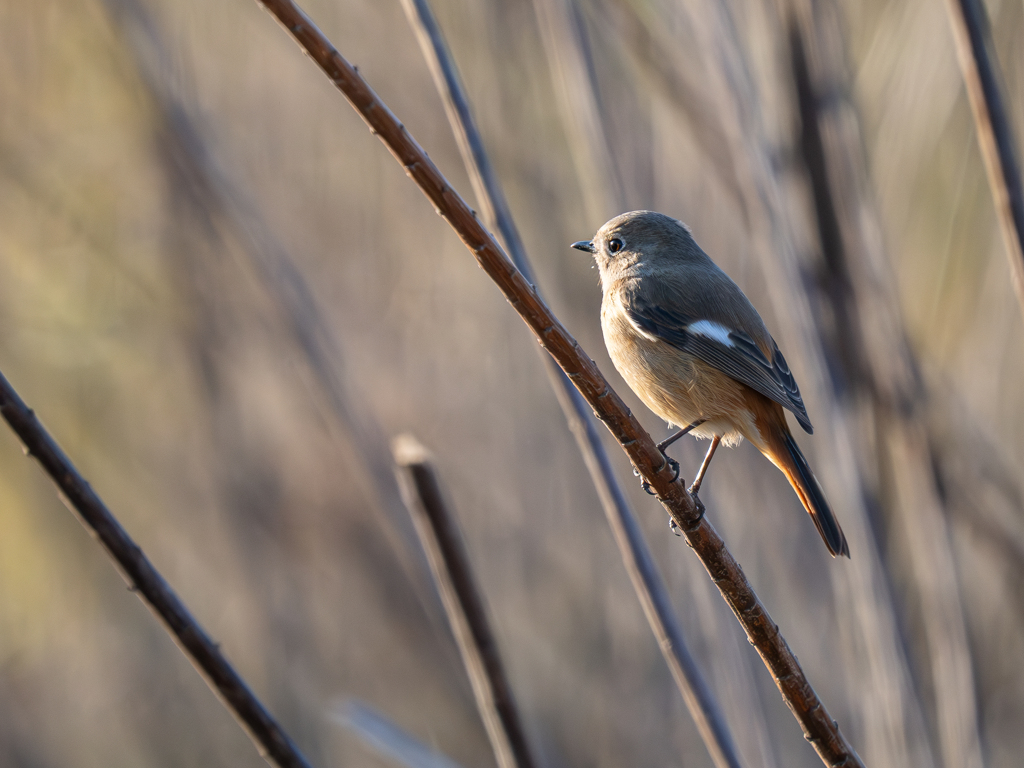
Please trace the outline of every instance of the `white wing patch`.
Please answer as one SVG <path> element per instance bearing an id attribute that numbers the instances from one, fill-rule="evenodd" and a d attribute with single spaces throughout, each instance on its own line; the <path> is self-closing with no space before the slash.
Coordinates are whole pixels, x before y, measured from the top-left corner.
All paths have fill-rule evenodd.
<path id="1" fill-rule="evenodd" d="M 708 320 L 700 320 L 687 326 L 686 330 L 690 333 L 703 336 L 716 341 L 727 347 L 731 347 L 735 346 L 729 335 L 731 330 L 716 322 Z"/>

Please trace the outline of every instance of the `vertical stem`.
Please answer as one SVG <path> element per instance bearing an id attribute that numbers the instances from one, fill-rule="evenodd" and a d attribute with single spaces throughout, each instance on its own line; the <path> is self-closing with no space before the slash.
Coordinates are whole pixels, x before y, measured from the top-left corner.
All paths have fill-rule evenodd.
<path id="1" fill-rule="evenodd" d="M 979 145 L 984 161 L 1010 265 L 1011 277 L 1018 300 L 1024 313 L 1024 190 L 1010 118 L 999 82 L 998 65 L 991 42 L 990 28 L 983 3 L 979 0 L 946 0 L 958 56 L 975 122 Z"/>
<path id="2" fill-rule="evenodd" d="M 534 768 L 536 763 L 531 754 L 522 722 L 486 611 L 457 523 L 443 496 L 437 474 L 424 447 L 412 435 L 402 435 L 394 441 L 393 453 L 400 470 L 398 477 L 403 496 L 425 552 L 473 689 L 479 711 L 489 737 L 499 768 Z"/>

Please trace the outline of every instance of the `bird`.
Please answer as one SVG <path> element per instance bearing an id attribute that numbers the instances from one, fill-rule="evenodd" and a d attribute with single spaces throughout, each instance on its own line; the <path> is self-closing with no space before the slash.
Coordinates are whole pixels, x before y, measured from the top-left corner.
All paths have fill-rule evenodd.
<path id="1" fill-rule="evenodd" d="M 785 474 L 832 556 L 850 556 L 848 543 L 819 483 L 791 433 L 784 411 L 790 411 L 807 434 L 814 431 L 791 369 L 755 308 L 737 284 L 699 247 L 687 225 L 663 213 L 635 210 L 607 221 L 591 240 L 575 242 L 572 247 L 592 254 L 599 270 L 602 291 L 601 326 L 611 361 L 624 380 L 649 409 L 680 431 L 658 445 L 663 450 L 686 433 L 712 441 L 689 492 L 696 496 L 718 445 L 735 446 L 745 438 Z"/>

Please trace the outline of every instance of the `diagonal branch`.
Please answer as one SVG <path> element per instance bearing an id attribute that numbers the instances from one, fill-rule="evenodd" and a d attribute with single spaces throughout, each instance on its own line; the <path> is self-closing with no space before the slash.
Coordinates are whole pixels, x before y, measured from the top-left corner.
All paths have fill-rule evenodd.
<path id="1" fill-rule="evenodd" d="M 740 768 L 739 756 L 726 720 L 687 643 L 666 588 L 623 490 L 615 478 L 607 453 L 591 418 L 588 405 L 550 356 L 542 353 L 549 373 L 549 378 L 595 486 L 632 584 L 666 662 L 713 761 L 718 768 Z M 536 282 L 523 244 L 506 199 L 483 143 L 455 64 L 427 0 L 403 0 L 403 5 L 416 33 L 437 87 L 440 92 L 485 221 L 499 232 L 514 263 L 528 281 Z"/>
<path id="2" fill-rule="evenodd" d="M 947 4 L 956 48 L 975 122 L 980 149 L 983 157 L 1009 261 L 1012 280 L 1018 300 L 1024 313 L 1024 187 L 1008 110 L 999 84 L 998 63 L 992 50 L 989 23 L 982 0 L 948 0 Z"/>
<path id="3" fill-rule="evenodd" d="M 456 520 L 445 499 L 436 470 L 426 448 L 411 435 L 405 433 L 393 441 L 393 452 L 400 488 L 424 550 L 473 689 L 479 711 L 489 737 L 499 768 L 533 768 L 537 765 L 526 738 L 524 727 L 487 613 L 483 596 L 475 580 L 466 547 Z"/>
<path id="4" fill-rule="evenodd" d="M 812 688 L 795 657 L 718 533 L 702 515 L 654 442 L 590 359 L 508 258 L 468 206 L 375 92 L 314 24 L 291 0 L 261 0 L 346 97 L 463 241 L 542 344 L 549 351 L 620 444 L 685 535 L 766 664 L 784 698 L 822 760 L 829 766 L 863 766 Z"/>
<path id="5" fill-rule="evenodd" d="M 0 372 L 0 413 L 24 444 L 28 454 L 36 458 L 58 487 L 66 503 L 76 511 L 82 521 L 96 536 L 131 587 L 163 622 L 182 650 L 253 740 L 262 756 L 282 768 L 310 768 L 310 764 L 222 654 L 218 645 L 205 632 L 171 588 L 93 490 L 2 374 Z"/>

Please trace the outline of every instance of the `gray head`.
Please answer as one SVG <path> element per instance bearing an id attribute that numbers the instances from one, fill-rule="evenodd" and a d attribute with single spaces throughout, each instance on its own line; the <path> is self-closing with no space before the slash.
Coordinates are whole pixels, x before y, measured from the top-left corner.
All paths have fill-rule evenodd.
<path id="1" fill-rule="evenodd" d="M 601 275 L 602 284 L 606 286 L 618 279 L 632 275 L 637 276 L 687 264 L 695 266 L 709 264 L 710 260 L 695 242 L 688 227 L 681 222 L 666 215 L 650 211 L 634 211 L 617 216 L 603 225 L 592 240 L 573 243 L 571 247 L 593 253 Z"/>

